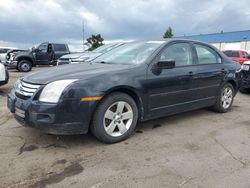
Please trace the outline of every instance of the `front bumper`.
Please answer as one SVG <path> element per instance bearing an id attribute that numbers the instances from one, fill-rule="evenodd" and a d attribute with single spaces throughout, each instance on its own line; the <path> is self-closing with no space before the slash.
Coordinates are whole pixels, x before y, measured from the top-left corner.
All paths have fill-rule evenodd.
<path id="1" fill-rule="evenodd" d="M 17 66 L 18 61 L 16 61 L 8 60 L 4 62 L 5 66 L 9 67 L 10 68 L 16 68 Z"/>
<path id="2" fill-rule="evenodd" d="M 18 98 L 15 94 L 13 89 L 8 96 L 7 104 L 10 111 L 14 114 L 14 118 L 23 126 L 35 128 L 43 132 L 51 134 L 60 135 L 64 135 L 83 134 L 88 132 L 92 112 L 91 108 L 88 103 L 83 103 L 78 100 L 72 99 L 59 102 L 61 103 L 55 104 L 41 103 L 32 99 L 32 98 L 25 100 Z"/>

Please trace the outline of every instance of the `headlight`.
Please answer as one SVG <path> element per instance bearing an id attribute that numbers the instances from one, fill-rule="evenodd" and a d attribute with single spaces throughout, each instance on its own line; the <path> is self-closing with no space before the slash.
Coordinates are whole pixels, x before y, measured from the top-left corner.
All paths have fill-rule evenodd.
<path id="1" fill-rule="evenodd" d="M 39 100 L 41 102 L 53 103 L 57 103 L 58 102 L 61 95 L 64 90 L 67 86 L 77 80 L 75 79 L 71 79 L 69 80 L 61 80 L 55 81 L 46 85 L 43 89 L 40 95 Z"/>

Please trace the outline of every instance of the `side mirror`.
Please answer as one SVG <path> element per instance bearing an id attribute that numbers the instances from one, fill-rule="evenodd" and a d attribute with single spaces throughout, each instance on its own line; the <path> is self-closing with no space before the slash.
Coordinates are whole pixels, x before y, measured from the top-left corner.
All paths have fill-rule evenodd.
<path id="1" fill-rule="evenodd" d="M 171 59 L 166 59 L 168 60 L 161 60 L 156 64 L 158 69 L 170 69 L 175 68 L 175 60 Z"/>

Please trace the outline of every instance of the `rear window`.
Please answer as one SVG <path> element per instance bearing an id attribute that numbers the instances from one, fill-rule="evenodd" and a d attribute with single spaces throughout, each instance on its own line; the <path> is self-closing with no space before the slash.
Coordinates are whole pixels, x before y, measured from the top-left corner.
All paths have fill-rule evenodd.
<path id="1" fill-rule="evenodd" d="M 67 49 L 65 45 L 63 44 L 54 44 L 54 51 L 67 51 Z"/>

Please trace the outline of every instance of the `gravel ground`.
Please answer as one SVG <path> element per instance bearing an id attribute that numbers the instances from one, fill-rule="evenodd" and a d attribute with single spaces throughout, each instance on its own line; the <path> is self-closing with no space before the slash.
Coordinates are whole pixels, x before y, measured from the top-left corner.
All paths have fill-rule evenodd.
<path id="1" fill-rule="evenodd" d="M 138 125 L 134 134 L 127 140 L 118 144 L 106 145 L 99 142 L 90 135 L 66 136 L 56 136 L 44 134 L 30 128 L 25 128 L 19 125 L 8 111 L 6 105 L 6 95 L 10 90 L 17 78 L 23 75 L 14 70 L 10 70 L 10 81 L 8 85 L 0 87 L 0 187 L 22 187 L 39 188 L 48 187 L 71 187 L 75 188 L 82 187 L 144 187 L 188 187 L 192 188 L 209 187 L 250 187 L 250 119 L 249 115 L 250 107 L 250 95 L 238 93 L 231 111 L 225 114 L 220 114 L 204 109 L 146 122 Z M 47 67 L 33 69 L 47 69 Z"/>

